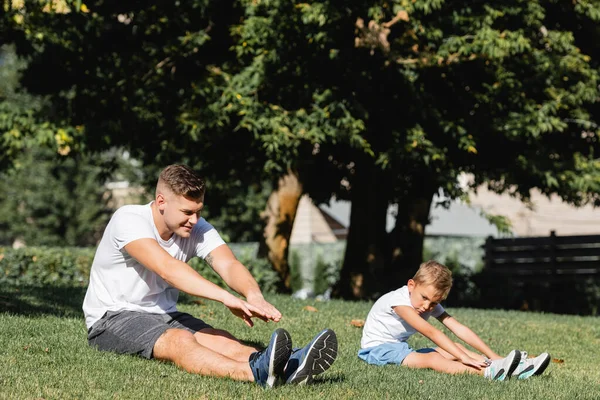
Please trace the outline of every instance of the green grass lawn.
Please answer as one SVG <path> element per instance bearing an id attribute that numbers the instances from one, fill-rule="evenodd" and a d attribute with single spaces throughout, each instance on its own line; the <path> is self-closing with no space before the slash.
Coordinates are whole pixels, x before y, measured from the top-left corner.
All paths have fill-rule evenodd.
<path id="1" fill-rule="evenodd" d="M 316 378 L 315 384 L 303 387 L 284 386 L 266 390 L 253 384 L 191 375 L 165 363 L 95 351 L 87 346 L 86 331 L 80 307 L 84 289 L 20 288 L 0 287 L 0 398 L 49 399 L 277 399 L 507 399 L 600 399 L 600 322 L 599 318 L 517 312 L 467 309 L 449 309 L 450 313 L 471 327 L 499 353 L 504 354 L 515 348 L 526 350 L 533 355 L 546 351 L 561 362 L 552 362 L 544 374 L 524 381 L 490 382 L 478 376 L 452 376 L 425 370 L 413 370 L 397 366 L 376 367 L 368 365 L 356 357 L 362 329 L 352 326 L 351 319 L 365 319 L 371 304 L 364 302 L 332 302 L 300 301 L 284 296 L 269 296 L 270 300 L 283 312 L 284 318 L 279 324 L 258 322 L 254 328 L 248 328 L 221 305 L 207 301 L 198 303 L 184 299 L 179 309 L 204 319 L 212 325 L 229 330 L 242 340 L 266 344 L 273 329 L 279 326 L 289 330 L 296 345 L 304 345 L 319 330 L 328 326 L 337 332 L 339 343 L 339 356 L 331 369 Z M 424 347 L 430 344 L 421 336 L 411 339 L 412 347 Z M 319 311 L 313 312 L 303 309 L 308 304 Z"/>

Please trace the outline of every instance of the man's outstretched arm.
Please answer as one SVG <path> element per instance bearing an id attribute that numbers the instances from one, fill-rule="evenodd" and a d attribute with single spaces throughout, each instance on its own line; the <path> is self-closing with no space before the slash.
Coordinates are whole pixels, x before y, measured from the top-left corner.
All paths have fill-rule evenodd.
<path id="1" fill-rule="evenodd" d="M 263 318 L 268 318 L 264 311 L 260 308 L 240 299 L 201 276 L 187 264 L 174 258 L 168 253 L 153 239 L 143 238 L 131 242 L 123 248 L 140 263 L 158 275 L 172 286 L 191 295 L 221 302 L 237 316 L 243 319 L 248 326 L 252 326 L 251 317 L 256 316 Z"/>
<path id="2" fill-rule="evenodd" d="M 257 282 L 244 265 L 237 260 L 230 248 L 226 245 L 221 245 L 210 252 L 205 260 L 221 277 L 228 286 L 241 295 L 245 297 L 249 303 L 263 310 L 266 316 L 266 320 L 271 320 L 278 322 L 282 316 L 279 310 L 265 300 Z"/>

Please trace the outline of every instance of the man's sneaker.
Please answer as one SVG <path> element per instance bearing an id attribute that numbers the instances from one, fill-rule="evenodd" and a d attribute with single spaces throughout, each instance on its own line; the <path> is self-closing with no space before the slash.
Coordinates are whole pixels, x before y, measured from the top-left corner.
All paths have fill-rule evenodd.
<path id="1" fill-rule="evenodd" d="M 251 354 L 249 358 L 249 363 L 256 383 L 264 387 L 273 387 L 278 377 L 283 377 L 284 368 L 291 354 L 292 348 L 292 343 L 290 334 L 285 329 L 277 328 L 272 335 L 269 344 L 266 349 Z"/>
<path id="2" fill-rule="evenodd" d="M 521 379 L 526 379 L 534 375 L 538 375 L 544 372 L 548 365 L 551 359 L 550 355 L 547 353 L 543 353 L 538 356 L 534 358 L 527 358 L 527 352 L 522 352 L 522 354 L 520 362 L 516 369 L 513 371 L 512 376 Z"/>
<path id="3" fill-rule="evenodd" d="M 491 361 L 488 367 L 485 368 L 484 373 L 484 377 L 489 378 L 487 379 L 502 381 L 511 376 L 513 372 L 518 366 L 521 359 L 521 353 L 517 350 L 512 350 L 506 358 Z"/>
<path id="4" fill-rule="evenodd" d="M 295 349 L 292 354 L 285 368 L 285 377 L 286 383 L 300 384 L 304 384 L 312 382 L 314 376 L 323 372 L 331 366 L 337 357 L 337 352 L 338 344 L 336 335 L 334 331 L 330 329 L 325 329 L 315 336 L 308 345 L 300 349 Z"/>

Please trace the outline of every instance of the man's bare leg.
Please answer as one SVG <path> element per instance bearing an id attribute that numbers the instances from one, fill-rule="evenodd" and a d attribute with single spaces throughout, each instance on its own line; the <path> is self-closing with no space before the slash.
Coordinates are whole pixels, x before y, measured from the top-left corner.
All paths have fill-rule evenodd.
<path id="1" fill-rule="evenodd" d="M 234 360 L 242 362 L 243 361 L 248 362 L 250 355 L 258 350 L 256 348 L 242 344 L 241 342 L 228 332 L 223 330 L 211 328 L 203 329 L 194 334 L 196 341 L 201 345 L 215 352 Z"/>
<path id="2" fill-rule="evenodd" d="M 181 329 L 168 329 L 158 340 L 154 346 L 153 351 L 153 355 L 156 359 L 169 361 L 174 363 L 188 372 L 204 375 L 222 377 L 229 377 L 236 380 L 249 381 L 255 381 L 247 359 L 243 361 L 234 360 L 200 344 L 192 333 Z"/>
<path id="3" fill-rule="evenodd" d="M 451 374 L 455 374 L 466 373 L 483 375 L 484 371 L 483 369 L 479 370 L 461 363 L 461 362 L 449 359 L 436 352 L 422 353 L 412 352 L 403 360 L 402 365 L 414 368 L 428 368 L 440 372 Z"/>

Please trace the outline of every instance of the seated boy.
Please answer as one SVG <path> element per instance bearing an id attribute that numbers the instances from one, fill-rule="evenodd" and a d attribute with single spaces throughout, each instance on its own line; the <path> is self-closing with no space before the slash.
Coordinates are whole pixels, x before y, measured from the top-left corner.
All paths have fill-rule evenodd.
<path id="1" fill-rule="evenodd" d="M 452 284 L 451 272 L 447 267 L 435 261 L 429 261 L 422 264 L 413 279 L 409 279 L 407 285 L 384 295 L 376 301 L 369 313 L 364 328 L 358 357 L 369 363 L 377 365 L 392 364 L 399 364 L 415 368 L 430 368 L 437 371 L 453 374 L 462 373 L 470 373 L 482 375 L 489 379 L 502 381 L 511 376 L 525 379 L 542 373 L 549 364 L 550 358 L 549 353 L 543 353 L 535 358 L 527 358 L 526 353 L 515 350 L 511 351 L 508 356 L 503 358 L 489 348 L 478 335 L 449 315 L 439 303 L 447 297 Z M 417 331 L 434 342 L 439 347 L 432 349 L 413 350 L 405 341 Z M 483 354 L 478 354 L 453 341 L 427 321 L 430 316 L 434 316 L 459 338 Z"/>

